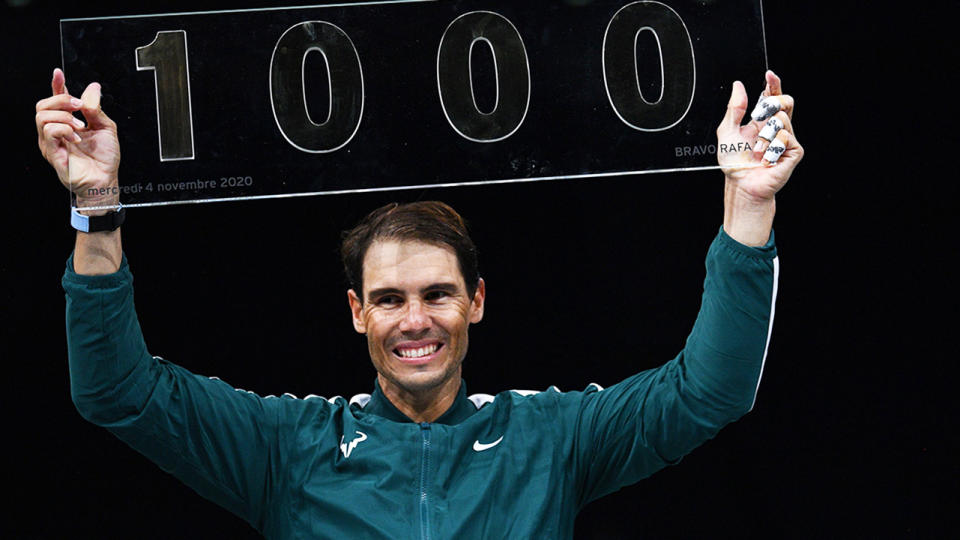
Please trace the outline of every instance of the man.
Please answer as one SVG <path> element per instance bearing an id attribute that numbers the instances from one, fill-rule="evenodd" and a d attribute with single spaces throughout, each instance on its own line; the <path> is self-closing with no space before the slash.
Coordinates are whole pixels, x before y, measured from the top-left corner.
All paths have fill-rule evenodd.
<path id="1" fill-rule="evenodd" d="M 77 213 L 106 223 L 99 232 L 79 232 L 62 282 L 67 294 L 67 327 L 73 400 L 83 417 L 106 428 L 199 492 L 236 513 L 269 538 L 570 538 L 576 513 L 590 501 L 639 480 L 674 462 L 752 408 L 771 330 L 777 267 L 772 232 L 776 196 L 803 155 L 789 124 L 794 100 L 781 92 L 779 77 L 768 71 L 764 99 L 754 120 L 741 127 L 748 100 L 742 84 L 734 83 L 727 112 L 718 129 L 718 147 L 736 150 L 718 155 L 726 175 L 723 226 L 709 251 L 702 307 L 683 352 L 660 368 L 642 372 L 606 389 L 592 385 L 582 392 L 508 392 L 468 397 L 461 376 L 470 325 L 482 319 L 486 289 L 476 270 L 476 252 L 459 215 L 443 203 L 393 204 L 375 211 L 345 236 L 342 253 L 351 288 L 347 293 L 355 329 L 367 335 L 369 354 L 378 374 L 372 395 L 330 399 L 259 396 L 192 373 L 147 353 L 133 306 L 132 276 L 122 253 L 118 220 L 103 209 Z M 39 148 L 82 207 L 115 205 L 120 153 L 115 125 L 99 107 L 99 84 L 90 84 L 78 100 L 67 92 L 62 71 L 54 70 L 52 96 L 37 103 Z M 783 128 L 759 134 L 770 114 Z M 85 124 L 71 116 L 76 110 L 83 113 Z"/>

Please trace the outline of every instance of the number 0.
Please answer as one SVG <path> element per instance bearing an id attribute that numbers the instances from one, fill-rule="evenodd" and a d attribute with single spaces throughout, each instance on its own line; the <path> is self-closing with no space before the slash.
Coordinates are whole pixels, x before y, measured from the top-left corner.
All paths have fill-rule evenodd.
<path id="1" fill-rule="evenodd" d="M 510 21 L 497 13 L 482 11 L 463 14 L 451 22 L 441 39 L 437 61 L 437 77 L 441 105 L 449 123 L 459 135 L 474 142 L 496 142 L 507 138 L 520 127 L 528 111 L 531 84 L 527 53 L 520 34 Z M 479 42 L 484 42 L 493 51 L 497 92 L 493 112 L 483 113 L 477 106 L 473 90 L 471 60 L 474 47 Z"/>
<path id="2" fill-rule="evenodd" d="M 323 21 L 307 21 L 296 24 L 285 31 L 278 41 L 271 58 L 270 75 L 270 97 L 275 120 L 284 138 L 297 149 L 312 153 L 322 153 L 335 151 L 347 144 L 357 132 L 363 114 L 364 100 L 363 76 L 359 56 L 352 42 L 345 32 L 333 24 Z M 307 108 L 303 74 L 307 53 L 318 51 L 326 62 L 329 90 L 329 114 L 324 122 L 318 124 L 311 119 Z"/>
<path id="3" fill-rule="evenodd" d="M 610 102 L 619 118 L 632 128 L 643 131 L 659 131 L 667 129 L 679 123 L 688 112 L 693 100 L 695 85 L 695 67 L 692 43 L 685 25 L 679 14 L 667 5 L 654 1 L 642 1 L 629 4 L 618 10 L 610 21 L 603 41 L 603 67 L 604 81 Z M 652 102 L 645 99 L 640 89 L 637 65 L 638 60 L 636 50 L 638 36 L 645 31 L 652 32 L 657 45 L 661 74 L 661 91 L 657 100 Z"/>

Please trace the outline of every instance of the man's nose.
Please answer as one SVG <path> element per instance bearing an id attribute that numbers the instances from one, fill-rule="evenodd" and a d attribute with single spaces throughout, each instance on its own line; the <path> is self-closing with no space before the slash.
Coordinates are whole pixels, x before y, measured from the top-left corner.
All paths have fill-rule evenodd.
<path id="1" fill-rule="evenodd" d="M 405 307 L 405 311 L 399 327 L 400 331 L 409 333 L 421 331 L 429 328 L 431 324 L 429 316 L 426 312 L 425 307 L 422 302 L 415 300 L 411 300 Z"/>

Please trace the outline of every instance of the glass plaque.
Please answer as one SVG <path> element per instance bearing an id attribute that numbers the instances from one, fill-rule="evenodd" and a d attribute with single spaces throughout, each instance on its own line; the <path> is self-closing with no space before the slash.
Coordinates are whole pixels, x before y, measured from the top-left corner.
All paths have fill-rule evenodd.
<path id="1" fill-rule="evenodd" d="M 552 0 L 404 0 L 263 9 L 61 20 L 63 65 L 70 88 L 76 91 L 93 81 L 103 84 L 103 109 L 117 122 L 123 151 L 121 201 L 126 207 L 468 184 L 547 180 L 683 170 L 716 167 L 716 126 L 722 118 L 733 80 L 744 80 L 753 96 L 759 95 L 766 64 L 761 0 L 694 1 Z"/>

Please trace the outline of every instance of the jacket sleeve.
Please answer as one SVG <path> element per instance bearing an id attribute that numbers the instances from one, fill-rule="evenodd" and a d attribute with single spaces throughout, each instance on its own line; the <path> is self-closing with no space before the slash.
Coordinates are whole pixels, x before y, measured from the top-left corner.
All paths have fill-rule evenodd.
<path id="1" fill-rule="evenodd" d="M 201 494 L 245 519 L 257 529 L 262 530 L 271 493 L 270 487 L 276 484 L 281 465 L 278 420 L 280 399 L 259 397 L 249 392 L 237 390 L 218 380 L 196 375 L 148 353 L 135 312 L 131 274 L 125 256 L 118 272 L 100 277 L 75 274 L 71 255 L 62 282 L 66 295 L 66 322 L 72 399 L 80 414 L 86 419 L 105 428 Z"/>
<path id="2" fill-rule="evenodd" d="M 731 238 L 721 229 L 709 249 L 706 260 L 706 276 L 699 314 L 683 349 L 677 357 L 660 367 L 642 372 L 606 389 L 591 388 L 581 396 L 575 430 L 575 452 L 577 483 L 581 505 L 633 483 L 678 460 L 693 449 L 714 436 L 722 427 L 744 415 L 752 408 L 763 367 L 773 318 L 778 266 L 772 233 L 767 245 L 757 248 L 744 246 Z"/>

